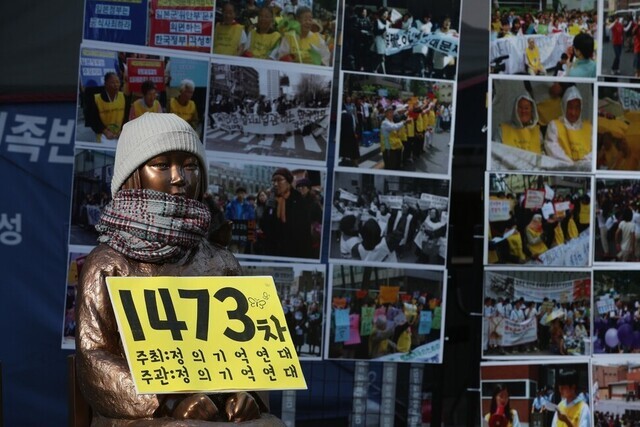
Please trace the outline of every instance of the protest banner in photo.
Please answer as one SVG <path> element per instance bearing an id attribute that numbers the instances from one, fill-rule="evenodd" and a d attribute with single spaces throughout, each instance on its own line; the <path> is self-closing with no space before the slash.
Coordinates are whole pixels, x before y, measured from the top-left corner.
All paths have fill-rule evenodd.
<path id="1" fill-rule="evenodd" d="M 151 8 L 149 46 L 187 50 L 209 53 L 211 49 L 212 33 L 212 26 L 214 15 L 214 0 L 151 0 Z"/>
<path id="2" fill-rule="evenodd" d="M 165 67 L 164 60 L 159 59 L 127 58 L 127 80 L 129 84 L 129 88 L 130 92 L 138 93 L 142 92 L 142 84 L 146 81 L 150 81 L 154 83 L 157 92 L 161 92 L 165 90 Z"/>
<path id="3" fill-rule="evenodd" d="M 137 45 L 146 45 L 148 0 L 85 0 L 85 7 L 84 30 L 83 39 Z"/>
<path id="4" fill-rule="evenodd" d="M 493 199 L 489 201 L 489 222 L 500 221 L 504 221 L 508 220 L 511 216 L 511 204 L 509 200 L 503 200 Z"/>

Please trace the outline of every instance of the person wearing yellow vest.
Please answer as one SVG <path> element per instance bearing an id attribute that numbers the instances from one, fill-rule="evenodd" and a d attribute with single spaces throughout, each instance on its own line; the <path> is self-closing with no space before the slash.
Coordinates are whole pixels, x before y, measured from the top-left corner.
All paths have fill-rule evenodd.
<path id="1" fill-rule="evenodd" d="M 181 81 L 179 88 L 180 91 L 178 96 L 170 99 L 169 104 L 168 112 L 176 114 L 185 121 L 187 121 L 196 131 L 199 123 L 199 118 L 197 108 L 195 103 L 192 99 L 195 89 L 195 83 L 191 80 L 185 79 Z"/>
<path id="2" fill-rule="evenodd" d="M 564 369 L 559 372 L 556 384 L 558 387 L 562 399 L 557 408 L 552 421 L 551 427 L 587 427 L 591 425 L 591 416 L 588 404 L 583 397 L 579 395 L 577 391 L 578 377 L 577 373 L 574 369 L 564 370 Z"/>
<path id="3" fill-rule="evenodd" d="M 548 250 L 548 248 L 544 242 L 543 234 L 542 219 L 542 215 L 538 214 L 535 214 L 526 229 L 527 245 L 532 257 L 536 258 Z"/>
<path id="4" fill-rule="evenodd" d="M 393 107 L 387 107 L 385 110 L 385 116 L 380 128 L 380 148 L 383 156 L 384 164 L 384 168 L 390 170 L 400 170 L 401 168 L 403 144 L 400 135 L 400 130 L 404 128 L 405 124 L 409 119 L 395 123 L 394 120 L 394 113 L 395 111 Z"/>
<path id="5" fill-rule="evenodd" d="M 275 30 L 273 26 L 274 18 L 272 9 L 268 7 L 262 7 L 258 13 L 258 19 L 256 27 L 250 31 L 244 49 L 243 56 L 261 59 L 271 59 L 271 55 L 278 47 L 282 36 L 279 32 Z"/>
<path id="6" fill-rule="evenodd" d="M 538 46 L 537 46 L 533 37 L 529 37 L 528 40 L 528 46 L 525 50 L 525 61 L 527 68 L 528 73 L 531 75 L 546 75 L 546 71 L 544 66 L 542 63 Z"/>
<path id="7" fill-rule="evenodd" d="M 235 7 L 230 3 L 225 3 L 222 7 L 222 22 L 217 23 L 214 30 L 213 53 L 218 54 L 238 56 L 242 53 L 247 42 L 247 38 L 243 25 L 235 21 Z"/>
<path id="8" fill-rule="evenodd" d="M 572 164 L 578 161 L 588 162 L 590 165 L 592 153 L 592 122 L 581 118 L 583 105 L 582 97 L 579 91 L 575 86 L 571 86 L 565 91 L 562 101 L 562 116 L 550 122 L 547 128 L 544 144 L 545 153 L 549 156 L 562 161 Z"/>
<path id="9" fill-rule="evenodd" d="M 97 142 L 114 141 L 118 139 L 125 119 L 125 98 L 124 93 L 120 91 L 120 80 L 115 72 L 107 72 L 104 77 L 104 90 L 94 95 L 94 102 L 90 105 L 88 113 L 87 121 L 96 135 Z"/>
<path id="10" fill-rule="evenodd" d="M 590 227 L 591 210 L 590 199 L 589 195 L 584 194 L 581 199 L 578 206 L 579 210 L 578 215 L 578 224 L 577 224 L 579 232 L 581 232 Z"/>
<path id="11" fill-rule="evenodd" d="M 542 154 L 542 136 L 538 122 L 538 116 L 536 104 L 528 93 L 524 93 L 516 98 L 510 123 L 502 123 L 498 128 L 498 132 L 497 140 L 506 145 L 514 147 L 538 154 Z"/>
<path id="12" fill-rule="evenodd" d="M 300 31 L 294 30 L 286 32 L 282 39 L 279 47 L 276 52 L 277 60 L 327 66 L 331 63 L 331 53 L 324 39 L 319 33 L 311 31 L 314 24 L 312 12 L 310 8 L 306 7 L 299 7 L 296 12 L 296 19 L 299 23 Z"/>
<path id="13" fill-rule="evenodd" d="M 143 97 L 133 102 L 130 109 L 129 120 L 132 120 L 143 115 L 143 114 L 147 112 L 162 113 L 162 108 L 158 100 L 156 99 L 157 93 L 154 82 L 147 80 L 142 83 L 141 89 Z"/>

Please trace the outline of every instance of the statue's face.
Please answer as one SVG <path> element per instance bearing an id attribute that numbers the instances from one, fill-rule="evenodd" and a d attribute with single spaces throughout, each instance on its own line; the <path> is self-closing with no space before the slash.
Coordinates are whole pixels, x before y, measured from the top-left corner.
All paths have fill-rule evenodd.
<path id="1" fill-rule="evenodd" d="M 197 157 L 190 153 L 179 151 L 171 151 L 152 158 L 139 168 L 140 181 L 142 189 L 146 189 L 158 191 L 178 196 L 194 199 L 198 197 L 200 192 L 201 176 L 203 172 L 199 161 Z"/>

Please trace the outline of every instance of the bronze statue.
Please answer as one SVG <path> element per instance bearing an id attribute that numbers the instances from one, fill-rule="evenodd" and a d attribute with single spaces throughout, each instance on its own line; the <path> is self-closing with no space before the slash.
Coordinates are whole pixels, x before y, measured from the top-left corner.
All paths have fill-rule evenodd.
<path id="1" fill-rule="evenodd" d="M 105 280 L 109 276 L 221 276 L 241 274 L 241 267 L 229 250 L 206 239 L 210 221 L 209 209 L 202 202 L 207 185 L 207 165 L 204 149 L 196 133 L 187 122 L 172 114 L 148 113 L 126 124 L 118 141 L 111 190 L 113 199 L 106 207 L 96 228 L 100 233 L 99 244 L 87 257 L 80 275 L 77 305 L 76 359 L 80 389 L 94 411 L 92 426 L 210 426 L 228 422 L 239 422 L 251 426 L 283 426 L 283 422 L 268 414 L 268 403 L 265 394 L 250 392 L 208 394 L 136 394 L 134 383 L 125 358 Z"/>

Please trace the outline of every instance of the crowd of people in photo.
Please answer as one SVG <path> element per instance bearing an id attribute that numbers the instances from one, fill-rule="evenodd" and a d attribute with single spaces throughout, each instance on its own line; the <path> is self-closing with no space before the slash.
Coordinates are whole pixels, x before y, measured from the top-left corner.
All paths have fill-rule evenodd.
<path id="1" fill-rule="evenodd" d="M 483 314 L 484 318 L 483 347 L 485 354 L 524 354 L 529 353 L 559 355 L 583 355 L 589 353 L 589 348 L 585 341 L 590 335 L 590 301 L 586 299 L 563 303 L 545 298 L 541 301 L 526 300 L 522 298 L 514 299 L 506 297 L 486 297 L 484 301 Z M 498 328 L 503 319 L 508 319 L 515 322 L 524 322 L 532 319 L 536 322 L 537 338 L 533 341 L 523 344 L 505 346 L 501 344 Z"/>
<path id="2" fill-rule="evenodd" d="M 602 411 L 594 410 L 594 427 L 636 427 L 640 426 L 640 411 L 636 410 L 626 411 L 626 413 L 620 414 L 607 411 Z"/>
<path id="3" fill-rule="evenodd" d="M 456 56 L 438 50 L 430 49 L 426 41 L 418 42 L 390 56 L 386 51 L 386 36 L 390 29 L 406 30 L 415 29 L 423 38 L 433 34 L 458 38 L 458 31 L 451 27 L 452 19 L 447 14 L 434 23 L 430 13 L 426 11 L 417 15 L 408 9 L 401 13 L 383 6 L 376 10 L 361 6 L 353 8 L 347 4 L 345 10 L 345 33 L 343 49 L 343 68 L 349 70 L 418 76 L 450 79 L 454 77 L 456 68 Z"/>
<path id="4" fill-rule="evenodd" d="M 297 0 L 290 0 L 286 3 L 247 0 L 244 5 L 237 2 L 224 2 L 216 12 L 216 23 L 214 28 L 213 53 L 218 54 L 318 65 L 330 66 L 333 61 L 333 54 L 335 43 L 335 14 L 314 4 L 313 10 L 309 7 L 299 4 Z"/>
<path id="5" fill-rule="evenodd" d="M 329 358 L 337 358 L 365 360 L 379 358 L 389 354 L 398 353 L 407 353 L 427 343 L 440 339 L 441 326 L 436 319 L 436 311 L 441 312 L 441 296 L 425 292 L 418 292 L 414 295 L 405 294 L 397 303 L 381 302 L 375 291 L 359 290 L 347 291 L 338 298 L 334 289 L 329 347 Z M 348 338 L 344 341 L 336 341 L 336 309 L 349 309 L 349 329 Z M 428 328 L 428 332 L 419 333 L 421 315 L 423 311 L 430 312 L 432 321 Z M 366 307 L 372 308 L 374 312 L 373 317 L 367 320 L 362 318 L 362 310 Z M 363 321 L 370 321 L 368 328 L 363 325 Z"/>
<path id="6" fill-rule="evenodd" d="M 451 103 L 439 102 L 432 92 L 427 96 L 419 99 L 410 105 L 407 100 L 399 99 L 391 100 L 383 96 L 346 95 L 343 100 L 341 121 L 339 154 L 343 165 L 358 166 L 360 159 L 360 145 L 368 146 L 379 142 L 385 170 L 402 170 L 419 159 L 422 155 L 429 152 L 433 146 L 434 133 L 450 132 L 453 111 Z"/>
<path id="7" fill-rule="evenodd" d="M 374 262 L 403 262 L 403 260 L 412 259 L 419 263 L 442 265 L 446 257 L 446 243 L 448 214 L 446 210 L 435 208 L 423 209 L 418 205 L 411 205 L 405 201 L 398 208 L 393 208 L 380 201 L 380 194 L 374 189 L 358 192 L 358 201 L 341 199 L 339 190 L 335 196 L 332 208 L 332 222 L 338 226 L 334 228 L 333 238 L 339 243 L 339 255 L 334 253 L 334 257 Z M 407 196 L 420 198 L 420 194 L 403 194 Z"/>
<path id="8" fill-rule="evenodd" d="M 599 181 L 597 184 L 595 216 L 597 221 L 598 229 L 596 237 L 595 260 L 600 261 L 612 261 L 635 262 L 640 260 L 640 211 L 640 182 L 634 181 L 620 181 L 613 185 L 602 185 Z"/>
<path id="9" fill-rule="evenodd" d="M 623 298 L 612 289 L 609 295 L 614 304 L 610 307 L 607 307 L 607 311 L 601 310 L 594 318 L 594 336 L 597 338 L 596 343 L 600 344 L 595 348 L 595 352 L 604 353 L 636 353 L 640 352 L 640 340 L 634 336 L 640 334 L 640 300 L 630 297 Z M 599 301 L 602 296 L 598 296 L 595 301 Z M 610 332 L 613 328 L 617 333 Z M 615 334 L 615 339 L 611 336 Z"/>
<path id="10" fill-rule="evenodd" d="M 311 302 L 305 301 L 302 295 L 290 296 L 281 300 L 282 305 L 288 330 L 290 331 L 293 344 L 299 356 L 305 355 L 317 356 L 321 356 L 323 316 L 322 303 L 315 301 Z"/>
<path id="11" fill-rule="evenodd" d="M 520 10 L 517 14 L 515 9 L 504 10 L 496 9 L 492 14 L 490 27 L 492 40 L 497 40 L 512 37 L 519 37 L 526 38 L 526 45 L 523 60 L 526 73 L 532 75 L 546 75 L 580 77 L 596 77 L 596 64 L 594 59 L 595 41 L 599 34 L 597 13 L 595 9 L 590 11 L 570 10 L 563 10 L 556 12 L 545 10 Z M 565 34 L 573 37 L 573 44 L 559 55 L 559 61 L 550 67 L 544 66 L 539 47 L 539 38 L 533 36 L 537 35 L 549 37 L 558 34 Z M 494 67 L 494 72 L 503 71 L 498 60 Z"/>
<path id="12" fill-rule="evenodd" d="M 572 168 L 590 170 L 592 159 L 592 121 L 584 117 L 583 111 L 587 103 L 577 86 L 557 83 L 553 83 L 548 90 L 549 95 L 547 99 L 538 102 L 526 91 L 516 97 L 514 102 L 510 120 L 500 123 L 492 139 L 508 146 L 524 150 L 539 155 L 546 155 L 568 168 Z"/>
<path id="13" fill-rule="evenodd" d="M 490 222 L 489 251 L 488 260 L 490 264 L 521 264 L 538 262 L 541 255 L 553 248 L 569 243 L 589 228 L 591 221 L 591 197 L 580 190 L 566 188 L 564 192 L 556 189 L 552 198 L 545 197 L 543 206 L 538 208 L 525 208 L 525 193 L 514 194 L 501 192 L 490 195 L 490 200 L 501 200 L 508 201 L 510 205 L 510 219 Z M 568 207 L 561 211 L 557 206 Z"/>
<path id="14" fill-rule="evenodd" d="M 194 81 L 190 79 L 184 79 L 174 88 L 170 90 L 171 77 L 169 60 L 165 60 L 164 91 L 159 92 L 155 83 L 151 80 L 142 81 L 140 92 L 131 91 L 128 79 L 124 54 L 122 54 L 119 62 L 121 67 L 117 70 L 107 72 L 104 76 L 104 85 L 96 92 L 83 87 L 80 99 L 80 104 L 84 112 L 85 124 L 93 130 L 96 135 L 96 142 L 117 141 L 123 126 L 127 121 L 140 117 L 146 112 L 161 113 L 173 113 L 188 122 L 196 131 L 200 131 L 200 117 L 197 106 L 193 99 L 196 88 Z"/>
<path id="15" fill-rule="evenodd" d="M 234 189 L 235 196 L 222 188 L 215 194 L 207 193 L 205 199 L 213 213 L 217 229 L 229 231 L 225 226 L 230 220 L 231 233 L 230 248 L 234 253 L 302 258 L 319 258 L 320 254 L 323 208 L 323 194 L 307 177 L 294 178 L 292 172 L 285 168 L 278 168 L 273 172 L 271 180 L 272 187 L 262 189 L 250 195 L 245 187 L 239 186 Z"/>

